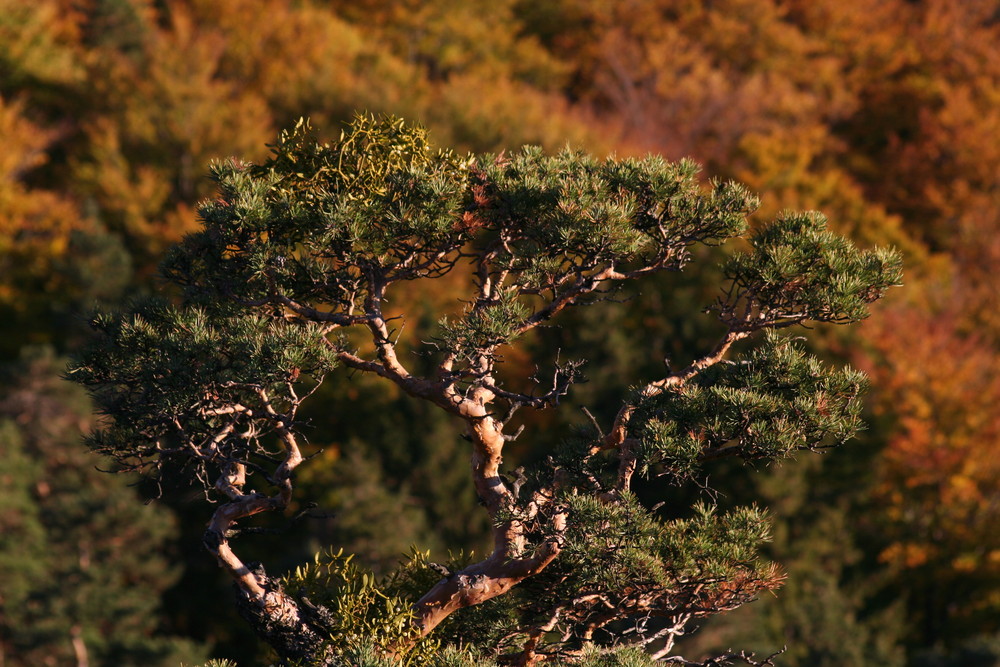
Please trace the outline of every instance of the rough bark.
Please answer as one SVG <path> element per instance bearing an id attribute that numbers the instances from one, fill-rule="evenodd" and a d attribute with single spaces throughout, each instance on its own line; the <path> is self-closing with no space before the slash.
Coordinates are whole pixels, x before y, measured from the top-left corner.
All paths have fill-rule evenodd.
<path id="1" fill-rule="evenodd" d="M 525 579 L 540 572 L 557 557 L 561 549 L 561 534 L 565 527 L 565 515 L 557 512 L 552 519 L 555 536 L 540 544 L 530 555 L 519 557 L 526 542 L 524 526 L 517 520 L 496 523 L 493 529 L 494 550 L 489 557 L 441 580 L 413 606 L 417 625 L 423 635 L 428 634 L 452 613 L 460 609 L 481 603 L 503 594 Z M 516 503 L 516 499 L 500 477 L 500 467 L 505 440 L 499 423 L 485 413 L 484 403 L 488 401 L 487 391 L 477 399 L 464 405 L 469 424 L 470 437 L 474 444 L 471 465 L 475 489 L 493 520 L 501 510 Z"/>
<path id="2" fill-rule="evenodd" d="M 262 584 L 263 594 L 259 597 L 250 596 L 237 584 L 237 606 L 240 614 L 260 638 L 275 650 L 282 659 L 301 662 L 318 667 L 335 667 L 343 664 L 324 643 L 326 633 L 320 620 L 312 610 L 283 592 L 268 579 L 260 568 L 253 573 L 258 583 Z"/>

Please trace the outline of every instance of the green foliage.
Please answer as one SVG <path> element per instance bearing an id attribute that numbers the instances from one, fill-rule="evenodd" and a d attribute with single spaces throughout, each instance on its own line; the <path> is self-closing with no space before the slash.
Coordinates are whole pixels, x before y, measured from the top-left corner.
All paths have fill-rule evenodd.
<path id="1" fill-rule="evenodd" d="M 736 183 L 718 183 L 703 193 L 694 163 L 669 164 L 658 158 L 601 161 L 571 150 L 547 157 L 540 149 L 528 148 L 512 156 L 457 157 L 446 151 L 431 151 L 423 129 L 389 117 L 358 116 L 336 143 L 319 143 L 304 120 L 280 137 L 269 160 L 258 166 L 231 161 L 214 165 L 213 175 L 221 195 L 200 208 L 205 227 L 172 251 L 162 267 L 166 276 L 185 287 L 189 301 L 218 307 L 220 303 L 284 306 L 303 316 L 341 326 L 365 321 L 350 315 L 373 299 L 380 301 L 387 286 L 398 281 L 441 277 L 450 272 L 471 246 L 493 270 L 502 271 L 517 285 L 496 290 L 470 307 L 463 318 L 446 323 L 437 337 L 460 361 L 511 341 L 530 323 L 525 296 L 549 297 L 580 279 L 578 303 L 588 302 L 586 293 L 601 284 L 600 271 L 617 276 L 681 267 L 690 260 L 689 248 L 698 243 L 715 243 L 742 232 L 757 199 Z"/>
<path id="2" fill-rule="evenodd" d="M 474 219 L 503 231 L 510 228 L 513 243 L 507 243 L 499 253 L 499 261 L 511 270 L 523 273 L 525 287 L 539 289 L 552 288 L 574 270 L 591 263 L 611 262 L 627 267 L 632 259 L 667 248 L 676 248 L 678 254 L 670 260 L 680 267 L 688 258 L 682 251 L 696 242 L 715 242 L 744 232 L 746 216 L 756 208 L 757 199 L 736 183 L 718 183 L 705 195 L 696 178 L 699 168 L 692 162 L 669 163 L 658 157 L 601 161 L 582 153 L 567 150 L 551 158 L 537 148 L 526 148 L 510 157 L 483 158 L 472 187 Z"/>
<path id="3" fill-rule="evenodd" d="M 622 266 L 663 253 L 671 267 L 687 262 L 686 248 L 697 242 L 713 242 L 743 232 L 746 216 L 756 205 L 756 199 L 735 183 L 717 184 L 709 194 L 701 194 L 693 162 L 670 165 L 659 159 L 601 161 L 569 150 L 551 158 L 535 148 L 507 157 L 462 158 L 429 149 L 424 131 L 395 119 L 358 116 L 336 144 L 319 143 L 303 121 L 280 137 L 271 159 L 259 166 L 231 162 L 215 165 L 213 172 L 221 196 L 199 209 L 206 227 L 172 252 L 162 268 L 167 276 L 188 288 L 189 299 L 252 301 L 273 298 L 275 291 L 299 303 L 323 302 L 351 312 L 379 285 L 418 278 L 439 277 L 452 270 L 464 245 L 475 237 L 496 263 L 521 278 L 522 292 L 555 289 L 575 274 L 608 263 Z M 503 329 L 511 331 L 515 292 L 505 297 Z"/>
<path id="4" fill-rule="evenodd" d="M 115 421 L 87 438 L 91 448 L 118 461 L 124 467 L 141 469 L 148 464 L 159 466 L 171 458 L 185 463 L 194 452 L 202 475 L 206 464 L 235 460 L 244 461 L 260 452 L 260 440 L 275 429 L 270 410 L 287 410 L 287 402 L 297 400 L 293 383 L 318 382 L 336 363 L 316 326 L 301 327 L 251 314 L 212 318 L 199 308 L 179 309 L 157 301 L 138 302 L 130 312 L 118 315 L 99 315 L 92 323 L 101 336 L 69 370 L 68 377 L 93 389 L 93 395 Z"/>
<path id="5" fill-rule="evenodd" d="M 867 305 L 883 296 L 887 288 L 900 284 L 902 259 L 893 249 L 858 250 L 849 240 L 826 229 L 826 218 L 818 213 L 786 213 L 770 224 L 765 225 L 750 235 L 751 252 L 734 255 L 725 266 L 726 275 L 734 285 L 718 307 L 725 317 L 735 319 L 734 312 L 742 309 L 742 316 L 770 323 L 788 325 L 810 320 L 821 322 L 846 323 L 856 322 L 869 316 Z"/>
<path id="6" fill-rule="evenodd" d="M 591 647 L 583 653 L 579 664 L 585 667 L 647 667 L 658 664 L 646 652 L 634 647 L 621 647 L 610 650 L 600 650 L 595 647 Z"/>
<path id="7" fill-rule="evenodd" d="M 472 363 L 480 350 L 492 348 L 502 344 L 511 344 L 517 337 L 519 328 L 531 313 L 528 307 L 516 298 L 516 293 L 506 292 L 497 301 L 479 309 L 467 309 L 464 317 L 452 324 L 446 317 L 440 322 L 441 331 L 439 335 L 442 347 L 455 351 L 458 360 Z"/>
<path id="8" fill-rule="evenodd" d="M 18 610 L 27 606 L 34 585 L 45 576 L 45 527 L 42 521 L 41 509 L 32 493 L 32 485 L 40 479 L 43 472 L 41 463 L 29 456 L 19 429 L 14 422 L 6 420 L 0 424 L 0 440 L 5 466 L 0 493 L 4 507 L 8 508 L 3 517 L 0 535 L 0 573 L 5 583 L 0 619 L 5 646 L 10 644 L 15 623 L 20 620 Z"/>
<path id="9" fill-rule="evenodd" d="M 174 250 L 162 267 L 166 275 L 190 287 L 192 299 L 201 293 L 226 298 L 259 299 L 278 289 L 305 299 L 317 299 L 350 307 L 366 293 L 368 273 L 374 267 L 391 268 L 391 279 L 410 279 L 441 270 L 437 256 L 458 250 L 464 237 L 453 235 L 455 212 L 460 207 L 465 169 L 451 153 L 430 151 L 423 131 L 394 119 L 359 116 L 336 144 L 320 144 L 304 121 L 281 135 L 270 160 L 257 167 L 234 162 L 214 165 L 213 172 L 221 197 L 200 207 L 205 229 Z M 406 260 L 412 254 L 420 257 L 418 261 Z"/>
<path id="10" fill-rule="evenodd" d="M 353 563 L 353 557 L 340 550 L 317 554 L 313 563 L 298 567 L 280 582 L 286 591 L 305 601 L 329 636 L 329 644 L 352 665 L 410 665 L 425 664 L 439 646 L 435 639 L 421 639 L 412 622 L 411 600 L 400 597 L 391 590 L 399 587 L 401 579 L 407 578 L 407 571 L 419 568 L 424 556 L 417 552 L 386 580 L 379 581 L 372 572 L 361 569 Z M 392 660 L 385 655 L 386 649 L 397 651 Z"/>
<path id="11" fill-rule="evenodd" d="M 751 490 L 731 489 L 737 497 L 751 495 L 767 506 L 772 517 L 788 516 L 794 519 L 774 522 L 773 536 L 764 553 L 781 564 L 787 575 L 779 594 L 763 596 L 758 602 L 707 622 L 705 632 L 680 641 L 679 652 L 689 655 L 738 646 L 765 653 L 785 644 L 788 648 L 775 663 L 824 667 L 865 667 L 874 663 L 894 667 L 908 664 L 900 642 L 903 600 L 876 595 L 881 582 L 864 563 L 866 556 L 855 530 L 860 518 L 872 514 L 874 509 L 866 495 L 866 481 L 874 472 L 871 462 L 877 453 L 861 444 L 827 451 L 822 457 L 803 457 L 753 476 Z M 871 438 L 870 430 L 862 439 Z"/>
<path id="12" fill-rule="evenodd" d="M 497 664 L 489 655 L 496 655 L 512 644 L 511 629 L 517 627 L 518 618 L 534 612 L 532 598 L 538 593 L 531 587 L 458 612 L 436 631 L 434 637 L 422 639 L 400 655 L 388 656 L 385 648 L 406 645 L 415 629 L 409 623 L 409 603 L 438 580 L 440 575 L 428 566 L 428 554 L 414 549 L 391 574 L 380 579 L 355 565 L 352 556 L 330 551 L 317 555 L 313 563 L 299 567 L 281 580 L 284 590 L 307 601 L 307 605 L 330 632 L 330 642 L 348 664 L 387 667 L 402 665 L 427 665 L 433 667 L 492 667 Z M 591 646 L 584 650 L 581 659 L 585 665 L 650 665 L 648 654 L 636 649 Z M 699 532 L 711 524 L 717 533 L 731 531 L 733 522 L 727 519 L 720 523 L 711 519 L 711 510 L 705 510 L 695 523 L 703 524 L 694 531 Z M 448 560 L 443 566 L 456 572 L 470 563 L 472 554 L 460 555 Z M 556 660 L 554 664 L 577 664 L 576 660 Z M 578 592 L 582 595 L 595 589 L 581 588 Z M 682 526 L 679 530 L 691 532 L 691 526 Z"/>
<path id="13" fill-rule="evenodd" d="M 793 340 L 768 332 L 764 343 L 752 351 L 744 360 L 717 365 L 677 391 L 667 391 L 643 401 L 631 426 L 640 443 L 640 458 L 646 471 L 656 470 L 680 480 L 692 479 L 705 459 L 734 454 L 746 459 L 776 460 L 790 456 L 796 451 L 835 446 L 848 440 L 862 427 L 860 399 L 868 385 L 864 374 L 849 368 L 829 370 Z"/>
<path id="14" fill-rule="evenodd" d="M 502 597 L 485 604 L 462 610 L 451 617 L 430 637 L 421 638 L 412 624 L 411 604 L 440 579 L 440 572 L 428 565 L 429 553 L 412 548 L 390 573 L 380 577 L 356 564 L 353 555 L 345 555 L 343 550 L 323 552 L 315 556 L 313 562 L 296 568 L 280 580 L 284 590 L 305 601 L 319 623 L 329 634 L 329 642 L 349 664 L 388 667 L 403 665 L 426 665 L 434 667 L 490 667 L 496 663 L 479 653 L 490 652 L 517 614 L 518 596 Z M 455 572 L 471 563 L 473 554 L 457 554 L 442 565 Z"/>
<path id="15" fill-rule="evenodd" d="M 534 614 L 550 613 L 551 600 L 574 600 L 563 612 L 577 634 L 593 623 L 600 629 L 607 625 L 607 604 L 622 611 L 615 620 L 638 622 L 649 615 L 665 616 L 712 608 L 736 608 L 763 586 L 773 585 L 774 568 L 759 556 L 758 548 L 770 538 L 766 514 L 756 508 L 740 508 L 721 516 L 712 505 L 696 505 L 691 518 L 661 522 L 632 495 L 625 494 L 618 503 L 607 503 L 585 494 L 566 496 L 565 501 L 571 520 L 560 559 L 539 575 L 523 584 L 524 605 Z M 625 640 L 619 630 L 608 632 L 604 641 L 613 645 Z M 634 610 L 634 618 L 625 610 Z"/>
<path id="16" fill-rule="evenodd" d="M 439 244 L 452 228 L 451 214 L 458 203 L 457 191 L 462 181 L 461 164 L 448 152 L 433 152 L 422 128 L 405 124 L 401 119 L 359 115 L 334 145 L 318 143 L 307 122 L 301 119 L 293 131 L 283 133 L 273 148 L 273 157 L 260 167 L 259 174 L 276 176 L 277 181 L 271 195 L 274 204 L 295 210 L 302 205 L 319 213 L 323 229 L 329 236 L 316 238 L 316 242 L 333 246 L 339 251 L 373 260 L 390 252 L 395 243 L 402 242 L 429 245 Z M 293 215 L 286 225 L 277 229 L 288 232 L 300 227 L 300 221 Z"/>
<path id="17" fill-rule="evenodd" d="M 573 574 L 566 584 L 581 591 L 622 590 L 632 585 L 662 586 L 664 590 L 693 581 L 719 583 L 732 578 L 755 562 L 759 545 L 769 539 L 766 515 L 755 509 L 745 508 L 720 517 L 713 506 L 701 504 L 695 506 L 693 518 L 661 523 L 632 496 L 626 496 L 620 504 L 610 505 L 580 494 L 567 500 L 575 524 L 567 538 L 564 568 Z"/>

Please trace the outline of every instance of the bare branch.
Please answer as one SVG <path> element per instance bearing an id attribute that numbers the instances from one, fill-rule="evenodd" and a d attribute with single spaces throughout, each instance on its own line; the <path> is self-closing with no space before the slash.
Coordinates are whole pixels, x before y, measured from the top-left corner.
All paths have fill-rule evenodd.
<path id="1" fill-rule="evenodd" d="M 302 304 L 281 294 L 276 294 L 271 298 L 272 302 L 286 307 L 298 315 L 313 322 L 324 323 L 342 327 L 365 323 L 368 319 L 368 315 L 353 316 L 349 314 L 324 311 Z"/>
<path id="2" fill-rule="evenodd" d="M 554 297 L 548 305 L 537 311 L 530 317 L 516 330 L 517 334 L 522 334 L 554 316 L 567 307 L 571 305 L 579 298 L 597 289 L 603 281 L 610 279 L 616 275 L 613 266 L 609 266 L 591 275 L 580 275 L 574 283 L 568 288 Z"/>
<path id="3" fill-rule="evenodd" d="M 787 647 L 783 647 L 780 651 L 775 652 L 763 659 L 758 661 L 754 653 L 748 653 L 742 650 L 740 653 L 728 652 L 722 655 L 707 659 L 703 661 L 691 661 L 679 656 L 660 659 L 666 664 L 674 664 L 686 667 L 723 667 L 735 664 L 745 664 L 754 667 L 774 667 L 773 659 L 787 651 Z"/>
<path id="4" fill-rule="evenodd" d="M 716 345 L 711 352 L 693 362 L 689 366 L 662 379 L 647 384 L 639 393 L 642 397 L 654 397 L 669 388 L 679 387 L 705 369 L 720 362 L 735 342 L 743 339 L 750 335 L 749 331 L 730 329 Z M 612 449 L 620 446 L 626 439 L 628 424 L 635 410 L 635 405 L 626 404 L 620 409 L 610 432 L 603 436 L 597 445 L 591 449 L 591 456 L 604 449 Z"/>
<path id="5" fill-rule="evenodd" d="M 652 655 L 653 660 L 657 660 L 669 654 L 676 642 L 676 638 L 685 634 L 685 628 L 692 618 L 692 614 L 682 614 L 670 620 L 674 621 L 673 625 L 669 625 L 662 629 L 643 638 L 639 644 L 645 646 L 665 637 L 665 642 L 663 647 Z"/>
<path id="6" fill-rule="evenodd" d="M 605 438 L 605 433 L 596 419 L 590 411 L 584 406 L 581 409 L 588 418 L 594 427 L 596 432 L 601 439 Z"/>
<path id="7" fill-rule="evenodd" d="M 547 620 L 531 629 L 528 634 L 528 638 L 523 647 L 523 653 L 518 657 L 517 665 L 530 665 L 534 661 L 536 654 L 535 650 L 543 636 L 554 629 L 565 606 L 557 603 L 553 608 Z"/>

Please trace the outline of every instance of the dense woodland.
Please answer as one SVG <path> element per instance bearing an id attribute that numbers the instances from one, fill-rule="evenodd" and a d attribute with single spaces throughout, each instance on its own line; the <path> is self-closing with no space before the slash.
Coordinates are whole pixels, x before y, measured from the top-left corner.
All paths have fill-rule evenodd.
<path id="1" fill-rule="evenodd" d="M 186 488 L 152 488 L 129 476 L 100 473 L 110 465 L 85 451 L 80 436 L 94 421 L 87 394 L 60 379 L 67 360 L 87 340 L 87 312 L 154 289 L 163 250 L 197 227 L 196 204 L 213 193 L 205 174 L 213 158 L 264 158 L 278 131 L 306 115 L 321 134 L 335 136 L 358 109 L 422 122 L 435 144 L 465 151 L 500 151 L 534 143 L 553 150 L 568 144 L 597 154 L 691 156 L 710 177 L 735 178 L 762 195 L 761 219 L 786 208 L 822 210 L 834 228 L 862 245 L 894 245 L 905 254 L 906 287 L 891 294 L 862 326 L 814 332 L 814 352 L 866 370 L 872 379 L 863 436 L 826 456 L 805 458 L 749 476 L 721 465 L 710 473 L 726 504 L 763 498 L 775 522 L 768 555 L 784 567 L 788 581 L 775 595 L 708 622 L 684 644 L 685 655 L 712 654 L 737 645 L 769 654 L 788 644 L 776 664 L 788 666 L 967 666 L 1000 664 L 1000 316 L 1000 138 L 1000 5 L 994 0 L 675 0 L 515 2 L 511 0 L 283 1 L 0 0 L 0 355 L 0 452 L 0 665 L 195 665 L 211 656 L 264 665 L 269 659 L 227 603 L 230 583 L 204 554 L 198 538 L 208 517 Z M 291 569 L 330 544 L 382 572 L 416 544 L 437 554 L 482 549 L 485 521 L 463 467 L 466 444 L 448 420 L 363 377 L 342 376 L 323 385 L 328 400 L 350 402 L 350 411 L 317 411 L 309 440 L 332 465 L 303 471 L 300 497 L 316 503 L 266 527 L 283 531 L 281 560 Z M 569 356 L 588 358 L 588 382 L 573 394 L 579 405 L 600 406 L 625 378 L 668 357 L 682 364 L 713 335 L 707 322 L 677 316 L 718 280 L 713 275 L 670 276 L 671 304 L 649 289 L 615 305 L 613 330 L 585 312 L 545 335 Z M 412 294 L 431 313 L 442 293 Z M 402 334 L 420 339 L 419 321 Z"/>

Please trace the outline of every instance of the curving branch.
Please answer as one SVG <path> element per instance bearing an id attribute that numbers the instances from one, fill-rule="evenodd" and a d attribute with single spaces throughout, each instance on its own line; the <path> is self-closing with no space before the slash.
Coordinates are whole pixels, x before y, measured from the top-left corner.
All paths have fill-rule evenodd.
<path id="1" fill-rule="evenodd" d="M 517 545 L 523 542 L 523 528 L 512 524 L 493 530 L 497 543 L 490 557 L 463 569 L 444 578 L 414 604 L 415 622 L 422 635 L 428 634 L 451 614 L 460 609 L 482 603 L 501 595 L 526 579 L 541 572 L 556 559 L 561 552 L 567 517 L 564 512 L 556 512 L 551 521 L 554 534 L 536 547 L 528 558 L 509 558 Z"/>
<path id="2" fill-rule="evenodd" d="M 655 396 L 667 390 L 681 386 L 706 369 L 722 361 L 734 343 L 749 336 L 752 332 L 737 328 L 731 328 L 709 353 L 693 362 L 685 368 L 644 386 L 638 393 L 643 399 Z M 609 432 L 602 437 L 595 446 L 591 448 L 590 456 L 603 450 L 619 448 L 626 441 L 629 422 L 637 407 L 631 403 L 625 403 L 619 411 Z"/>
<path id="3" fill-rule="evenodd" d="M 493 521 L 493 550 L 489 557 L 444 578 L 414 604 L 415 622 L 422 635 L 426 635 L 451 614 L 459 609 L 478 604 L 503 594 L 522 581 L 539 573 L 557 558 L 561 550 L 568 517 L 564 509 L 555 508 L 549 520 L 551 535 L 533 549 L 529 556 L 523 555 L 527 541 L 527 526 L 521 518 L 500 519 L 500 513 L 515 506 L 517 498 L 505 484 L 500 474 L 503 448 L 506 441 L 501 422 L 486 414 L 484 405 L 468 402 L 465 406 L 470 438 L 473 442 L 472 475 L 476 491 Z M 537 501 L 533 513 L 537 514 Z"/>

